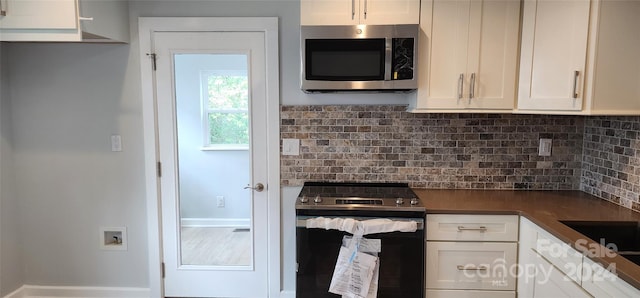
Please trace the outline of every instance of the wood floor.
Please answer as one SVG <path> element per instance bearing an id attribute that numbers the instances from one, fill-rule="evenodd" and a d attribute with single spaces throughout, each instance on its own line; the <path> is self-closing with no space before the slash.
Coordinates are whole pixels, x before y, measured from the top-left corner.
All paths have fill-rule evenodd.
<path id="1" fill-rule="evenodd" d="M 228 266 L 246 266 L 251 265 L 251 233 L 249 229 L 224 228 L 202 227 L 182 227 L 182 265 L 189 265 Z"/>

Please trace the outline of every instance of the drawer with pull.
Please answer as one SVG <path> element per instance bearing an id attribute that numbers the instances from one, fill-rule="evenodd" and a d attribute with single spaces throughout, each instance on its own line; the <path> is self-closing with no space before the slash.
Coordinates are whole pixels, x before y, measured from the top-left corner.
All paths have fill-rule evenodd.
<path id="1" fill-rule="evenodd" d="M 426 289 L 465 289 L 488 290 L 514 291 L 516 284 L 516 272 L 510 272 L 516 268 L 517 243 L 473 242 L 433 242 L 427 241 L 426 250 Z"/>
<path id="2" fill-rule="evenodd" d="M 430 241 L 492 241 L 515 242 L 518 238 L 518 224 L 519 220 L 517 215 L 482 215 L 438 214 L 428 214 L 426 225 L 426 239 Z"/>
<path id="3" fill-rule="evenodd" d="M 516 298 L 516 291 L 503 291 L 469 290 L 432 290 L 426 289 L 426 298 Z"/>

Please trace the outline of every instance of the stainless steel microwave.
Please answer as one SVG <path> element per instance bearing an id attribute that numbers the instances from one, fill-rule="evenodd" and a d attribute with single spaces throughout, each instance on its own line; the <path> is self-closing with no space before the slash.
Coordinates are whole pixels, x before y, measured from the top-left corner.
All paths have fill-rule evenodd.
<path id="1" fill-rule="evenodd" d="M 417 52 L 419 25 L 365 25 L 343 26 L 301 26 L 301 89 L 306 92 L 372 91 L 393 92 L 408 92 L 417 89 Z"/>

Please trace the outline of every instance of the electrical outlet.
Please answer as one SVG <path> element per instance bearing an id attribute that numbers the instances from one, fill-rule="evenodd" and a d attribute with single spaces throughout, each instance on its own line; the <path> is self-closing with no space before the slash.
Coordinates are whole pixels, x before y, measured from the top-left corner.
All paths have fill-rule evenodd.
<path id="1" fill-rule="evenodd" d="M 216 197 L 216 201 L 217 207 L 221 208 L 224 207 L 225 207 L 225 200 L 223 196 L 218 196 Z"/>
<path id="2" fill-rule="evenodd" d="M 285 155 L 296 155 L 294 156 L 300 155 L 300 139 L 283 139 L 282 142 L 282 154 Z"/>
<path id="3" fill-rule="evenodd" d="M 539 144 L 539 150 L 538 152 L 539 156 L 551 156 L 552 148 L 552 139 L 547 139 L 541 138 Z"/>

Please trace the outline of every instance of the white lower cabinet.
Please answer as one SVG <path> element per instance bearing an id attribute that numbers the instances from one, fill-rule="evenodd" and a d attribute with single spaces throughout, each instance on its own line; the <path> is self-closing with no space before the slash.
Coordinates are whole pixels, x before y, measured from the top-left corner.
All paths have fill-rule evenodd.
<path id="1" fill-rule="evenodd" d="M 516 274 L 509 272 L 516 269 L 517 261 L 518 215 L 470 215 L 448 214 L 427 214 L 426 241 L 426 297 L 467 297 L 480 298 L 484 297 L 511 298 L 516 297 Z"/>
<path id="2" fill-rule="evenodd" d="M 583 255 L 571 246 L 524 217 L 500 215 L 427 214 L 426 235 L 426 298 L 560 298 L 564 297 L 579 298 L 595 297 L 612 298 L 640 298 L 640 290 L 626 282 L 609 270 L 614 268 L 606 268 Z"/>
<path id="3" fill-rule="evenodd" d="M 572 248 L 525 218 L 521 217 L 520 226 L 519 258 L 518 267 L 520 271 L 518 275 L 518 298 L 547 298 L 570 297 L 592 297 L 581 287 L 582 263 L 582 255 Z"/>
<path id="4" fill-rule="evenodd" d="M 518 266 L 521 270 L 518 276 L 518 298 L 525 298 L 588 297 L 621 298 L 640 297 L 640 290 L 630 285 L 619 277 L 602 266 L 583 255 L 542 228 L 522 216 L 520 222 L 519 257 Z"/>
<path id="5" fill-rule="evenodd" d="M 587 258 L 584 258 L 583 265 L 582 287 L 590 294 L 594 297 L 627 298 L 640 297 L 640 291 L 623 280 L 599 264 Z"/>
<path id="6" fill-rule="evenodd" d="M 516 296 L 515 292 L 511 291 L 490 291 L 468 290 L 434 290 L 426 289 L 426 298 L 515 298 Z"/>
<path id="7" fill-rule="evenodd" d="M 428 267 L 426 279 L 426 285 L 428 289 L 465 289 L 488 290 L 501 290 L 514 291 L 516 286 L 514 275 L 509 274 L 509 270 L 516 265 L 517 243 L 469 242 L 436 242 L 428 241 L 426 260 Z"/>
<path id="8" fill-rule="evenodd" d="M 555 266 L 542 257 L 538 255 L 534 256 L 536 267 L 535 274 L 531 280 L 533 287 L 533 291 L 531 296 L 521 295 L 518 297 L 547 298 L 570 297 L 576 298 L 586 297 L 592 297 L 578 284 L 567 276 Z"/>

